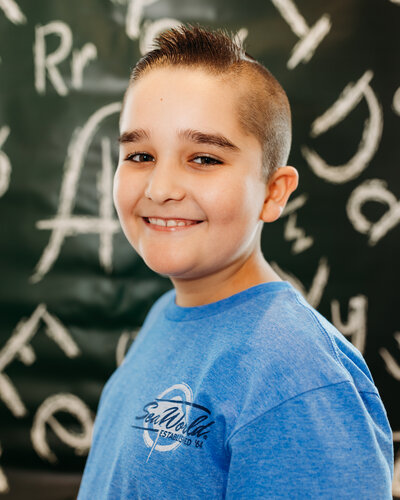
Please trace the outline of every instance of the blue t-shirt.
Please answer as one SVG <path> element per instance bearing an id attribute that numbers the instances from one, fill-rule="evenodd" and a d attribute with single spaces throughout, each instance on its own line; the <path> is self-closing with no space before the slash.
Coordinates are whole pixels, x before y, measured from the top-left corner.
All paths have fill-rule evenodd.
<path id="1" fill-rule="evenodd" d="M 393 475 L 393 453 L 392 434 L 384 407 L 367 366 L 358 350 L 324 318 L 310 306 L 288 282 L 272 282 L 258 285 L 215 303 L 196 307 L 180 307 L 175 304 L 175 291 L 166 292 L 154 305 L 123 363 L 110 378 L 103 391 L 96 420 L 93 440 L 78 499 L 252 499 L 256 498 L 391 499 L 391 482 Z"/>

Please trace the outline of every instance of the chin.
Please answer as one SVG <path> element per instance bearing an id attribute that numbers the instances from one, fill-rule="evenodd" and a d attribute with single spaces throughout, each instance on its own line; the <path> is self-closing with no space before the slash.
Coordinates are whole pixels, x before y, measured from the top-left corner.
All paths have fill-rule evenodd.
<path id="1" fill-rule="evenodd" d="M 145 248 L 140 248 L 141 252 L 139 253 L 148 267 L 158 274 L 170 277 L 175 277 L 184 276 L 188 273 L 190 273 L 195 263 L 193 258 L 188 258 L 188 255 L 186 251 L 180 250 L 175 248 L 171 249 L 166 246 L 162 248 L 158 245 L 156 245 Z"/>
<path id="2" fill-rule="evenodd" d="M 164 259 L 163 261 L 150 259 L 144 259 L 145 263 L 151 270 L 160 275 L 171 278 L 183 276 L 190 270 L 181 265 L 183 263 L 166 262 Z"/>
<path id="3" fill-rule="evenodd" d="M 172 265 L 166 265 L 165 263 L 161 265 L 151 265 L 145 261 L 149 268 L 153 270 L 156 273 L 164 277 L 166 277 L 172 280 L 195 280 L 204 276 L 202 270 L 195 270 L 192 266 Z"/>

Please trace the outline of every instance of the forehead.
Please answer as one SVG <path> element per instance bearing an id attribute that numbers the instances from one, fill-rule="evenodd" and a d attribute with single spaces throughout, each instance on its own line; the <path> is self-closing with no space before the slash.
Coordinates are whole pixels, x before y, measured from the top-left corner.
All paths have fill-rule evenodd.
<path id="1" fill-rule="evenodd" d="M 171 127 L 175 125 L 178 129 L 187 128 L 194 128 L 198 129 L 211 128 L 223 133 L 237 135 L 244 132 L 240 130 L 238 115 L 238 93 L 233 82 L 226 77 L 213 76 L 202 69 L 168 67 L 150 70 L 128 89 L 121 118 L 121 131 L 131 128 L 157 128 L 167 124 Z"/>
<path id="2" fill-rule="evenodd" d="M 150 69 L 142 75 L 138 81 L 134 82 L 131 86 L 130 92 L 144 94 L 151 92 L 161 92 L 168 93 L 170 90 L 174 94 L 184 89 L 184 95 L 189 94 L 193 95 L 201 91 L 201 95 L 210 97 L 216 93 L 228 91 L 233 96 L 234 85 L 230 84 L 231 80 L 227 79 L 225 74 L 217 75 L 211 73 L 200 67 L 167 66 Z"/>

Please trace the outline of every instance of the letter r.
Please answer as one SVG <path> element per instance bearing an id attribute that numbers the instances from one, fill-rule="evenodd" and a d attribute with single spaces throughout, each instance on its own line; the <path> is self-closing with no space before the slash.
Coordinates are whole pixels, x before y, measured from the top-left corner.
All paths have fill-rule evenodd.
<path id="1" fill-rule="evenodd" d="M 36 26 L 35 31 L 35 43 L 33 48 L 35 67 L 35 87 L 39 94 L 44 94 L 46 89 L 46 71 L 50 80 L 58 94 L 64 96 L 68 94 L 68 89 L 64 82 L 57 65 L 68 57 L 72 47 L 72 33 L 67 24 L 61 21 L 54 21 L 42 26 Z M 50 34 L 57 34 L 60 38 L 60 43 L 56 50 L 46 56 L 46 46 L 45 37 Z"/>

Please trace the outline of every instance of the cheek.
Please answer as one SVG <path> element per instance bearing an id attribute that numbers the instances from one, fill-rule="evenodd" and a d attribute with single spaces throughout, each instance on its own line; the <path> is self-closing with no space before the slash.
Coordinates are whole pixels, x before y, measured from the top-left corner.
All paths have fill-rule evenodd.
<path id="1" fill-rule="evenodd" d="M 114 176 L 113 185 L 113 199 L 114 205 L 119 215 L 120 209 L 120 194 L 121 184 L 119 168 L 117 168 L 117 170 Z"/>
<path id="2" fill-rule="evenodd" d="M 115 175 L 114 179 L 113 192 L 114 204 L 116 208 L 118 214 L 120 218 L 126 216 L 129 212 L 136 201 L 137 197 L 137 194 L 135 189 L 136 183 L 132 181 L 131 177 L 126 169 L 119 167 Z"/>
<path id="3" fill-rule="evenodd" d="M 238 182 L 228 184 L 215 190 L 208 191 L 206 199 L 204 201 L 207 205 L 209 216 L 214 222 L 224 226 L 226 228 L 230 226 L 236 226 L 239 231 L 246 223 L 250 225 L 252 221 L 257 222 L 262 205 L 262 195 L 258 187 L 252 184 L 243 182 L 241 178 Z"/>

